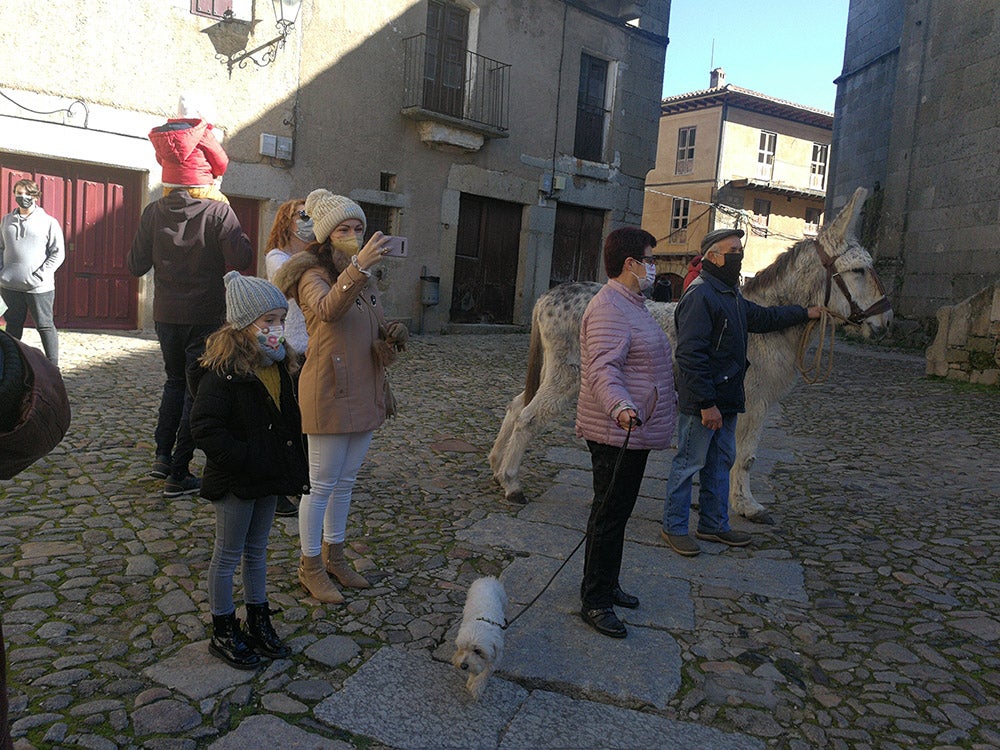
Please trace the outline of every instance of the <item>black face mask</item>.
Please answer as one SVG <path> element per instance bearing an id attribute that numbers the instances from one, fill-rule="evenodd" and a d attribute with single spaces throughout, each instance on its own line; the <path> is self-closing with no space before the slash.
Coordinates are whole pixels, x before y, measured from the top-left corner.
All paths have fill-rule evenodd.
<path id="1" fill-rule="evenodd" d="M 15 200 L 19 207 L 23 209 L 27 209 L 31 208 L 34 203 L 34 197 L 30 195 L 24 194 L 15 195 Z"/>
<path id="2" fill-rule="evenodd" d="M 703 269 L 713 276 L 729 286 L 735 286 L 739 285 L 741 268 L 743 257 L 743 253 L 731 253 L 723 255 L 724 264 L 721 268 L 710 261 L 703 264 Z"/>

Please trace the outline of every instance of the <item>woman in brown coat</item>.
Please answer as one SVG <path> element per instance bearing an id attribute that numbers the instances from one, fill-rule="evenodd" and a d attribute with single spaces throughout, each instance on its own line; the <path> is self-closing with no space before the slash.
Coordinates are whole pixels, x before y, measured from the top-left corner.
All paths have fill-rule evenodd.
<path id="1" fill-rule="evenodd" d="M 300 375 L 299 395 L 303 432 L 308 435 L 311 493 L 302 497 L 298 511 L 301 555 L 298 575 L 300 582 L 312 597 L 324 602 L 341 603 L 344 599 L 327 574 L 334 575 L 343 587 L 366 588 L 370 583 L 346 563 L 343 553 L 347 520 L 354 483 L 375 431 L 386 419 L 385 388 L 385 366 L 394 355 L 392 343 L 379 335 L 383 329 L 405 339 L 405 326 L 386 323 L 377 289 L 370 277 L 372 268 L 386 251 L 388 238 L 378 231 L 362 246 L 367 219 L 358 203 L 320 188 L 307 195 L 304 212 L 312 219 L 316 241 L 283 264 L 274 280 L 278 287 L 298 304 L 304 314 L 309 340 L 309 353 Z"/>

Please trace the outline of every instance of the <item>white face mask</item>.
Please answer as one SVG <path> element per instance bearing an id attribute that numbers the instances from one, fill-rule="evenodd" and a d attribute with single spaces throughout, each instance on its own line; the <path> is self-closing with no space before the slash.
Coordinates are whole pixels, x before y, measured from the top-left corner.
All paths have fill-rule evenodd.
<path id="1" fill-rule="evenodd" d="M 643 263 L 645 275 L 641 277 L 633 272 L 633 276 L 637 278 L 641 292 L 646 292 L 652 288 L 655 282 L 656 272 L 656 268 L 654 263 Z"/>

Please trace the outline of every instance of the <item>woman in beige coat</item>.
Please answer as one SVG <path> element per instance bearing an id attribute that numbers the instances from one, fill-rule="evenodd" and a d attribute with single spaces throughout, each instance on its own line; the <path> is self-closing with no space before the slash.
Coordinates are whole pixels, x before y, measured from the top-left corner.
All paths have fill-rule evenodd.
<path id="1" fill-rule="evenodd" d="M 299 395 L 303 431 L 308 437 L 311 493 L 302 497 L 298 511 L 301 555 L 298 575 L 300 582 L 312 597 L 324 602 L 341 603 L 344 599 L 327 574 L 334 575 L 343 587 L 366 588 L 370 583 L 346 563 L 343 552 L 347 521 L 354 484 L 375 430 L 386 420 L 385 368 L 405 339 L 405 326 L 386 323 L 377 289 L 371 278 L 371 268 L 382 259 L 388 238 L 378 231 L 362 246 L 367 219 L 358 203 L 320 188 L 307 195 L 304 212 L 312 219 L 316 241 L 287 261 L 274 278 L 278 287 L 298 304 L 304 315 L 309 341 L 309 352 L 300 374 Z"/>

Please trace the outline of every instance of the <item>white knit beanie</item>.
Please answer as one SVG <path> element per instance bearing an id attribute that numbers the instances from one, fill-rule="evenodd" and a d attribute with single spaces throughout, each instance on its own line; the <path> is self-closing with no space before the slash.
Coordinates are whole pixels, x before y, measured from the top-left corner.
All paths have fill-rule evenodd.
<path id="1" fill-rule="evenodd" d="M 320 188 L 313 191 L 308 195 L 305 201 L 305 212 L 313 221 L 316 240 L 321 243 L 327 239 L 335 227 L 347 219 L 359 219 L 365 229 L 367 224 L 363 209 L 354 201 L 344 196 L 334 194 L 328 190 Z"/>
<path id="2" fill-rule="evenodd" d="M 279 289 L 265 279 L 251 276 L 245 276 L 234 270 L 224 275 L 227 315 L 227 320 L 237 331 L 246 328 L 267 312 L 276 309 L 288 309 L 288 302 Z"/>

